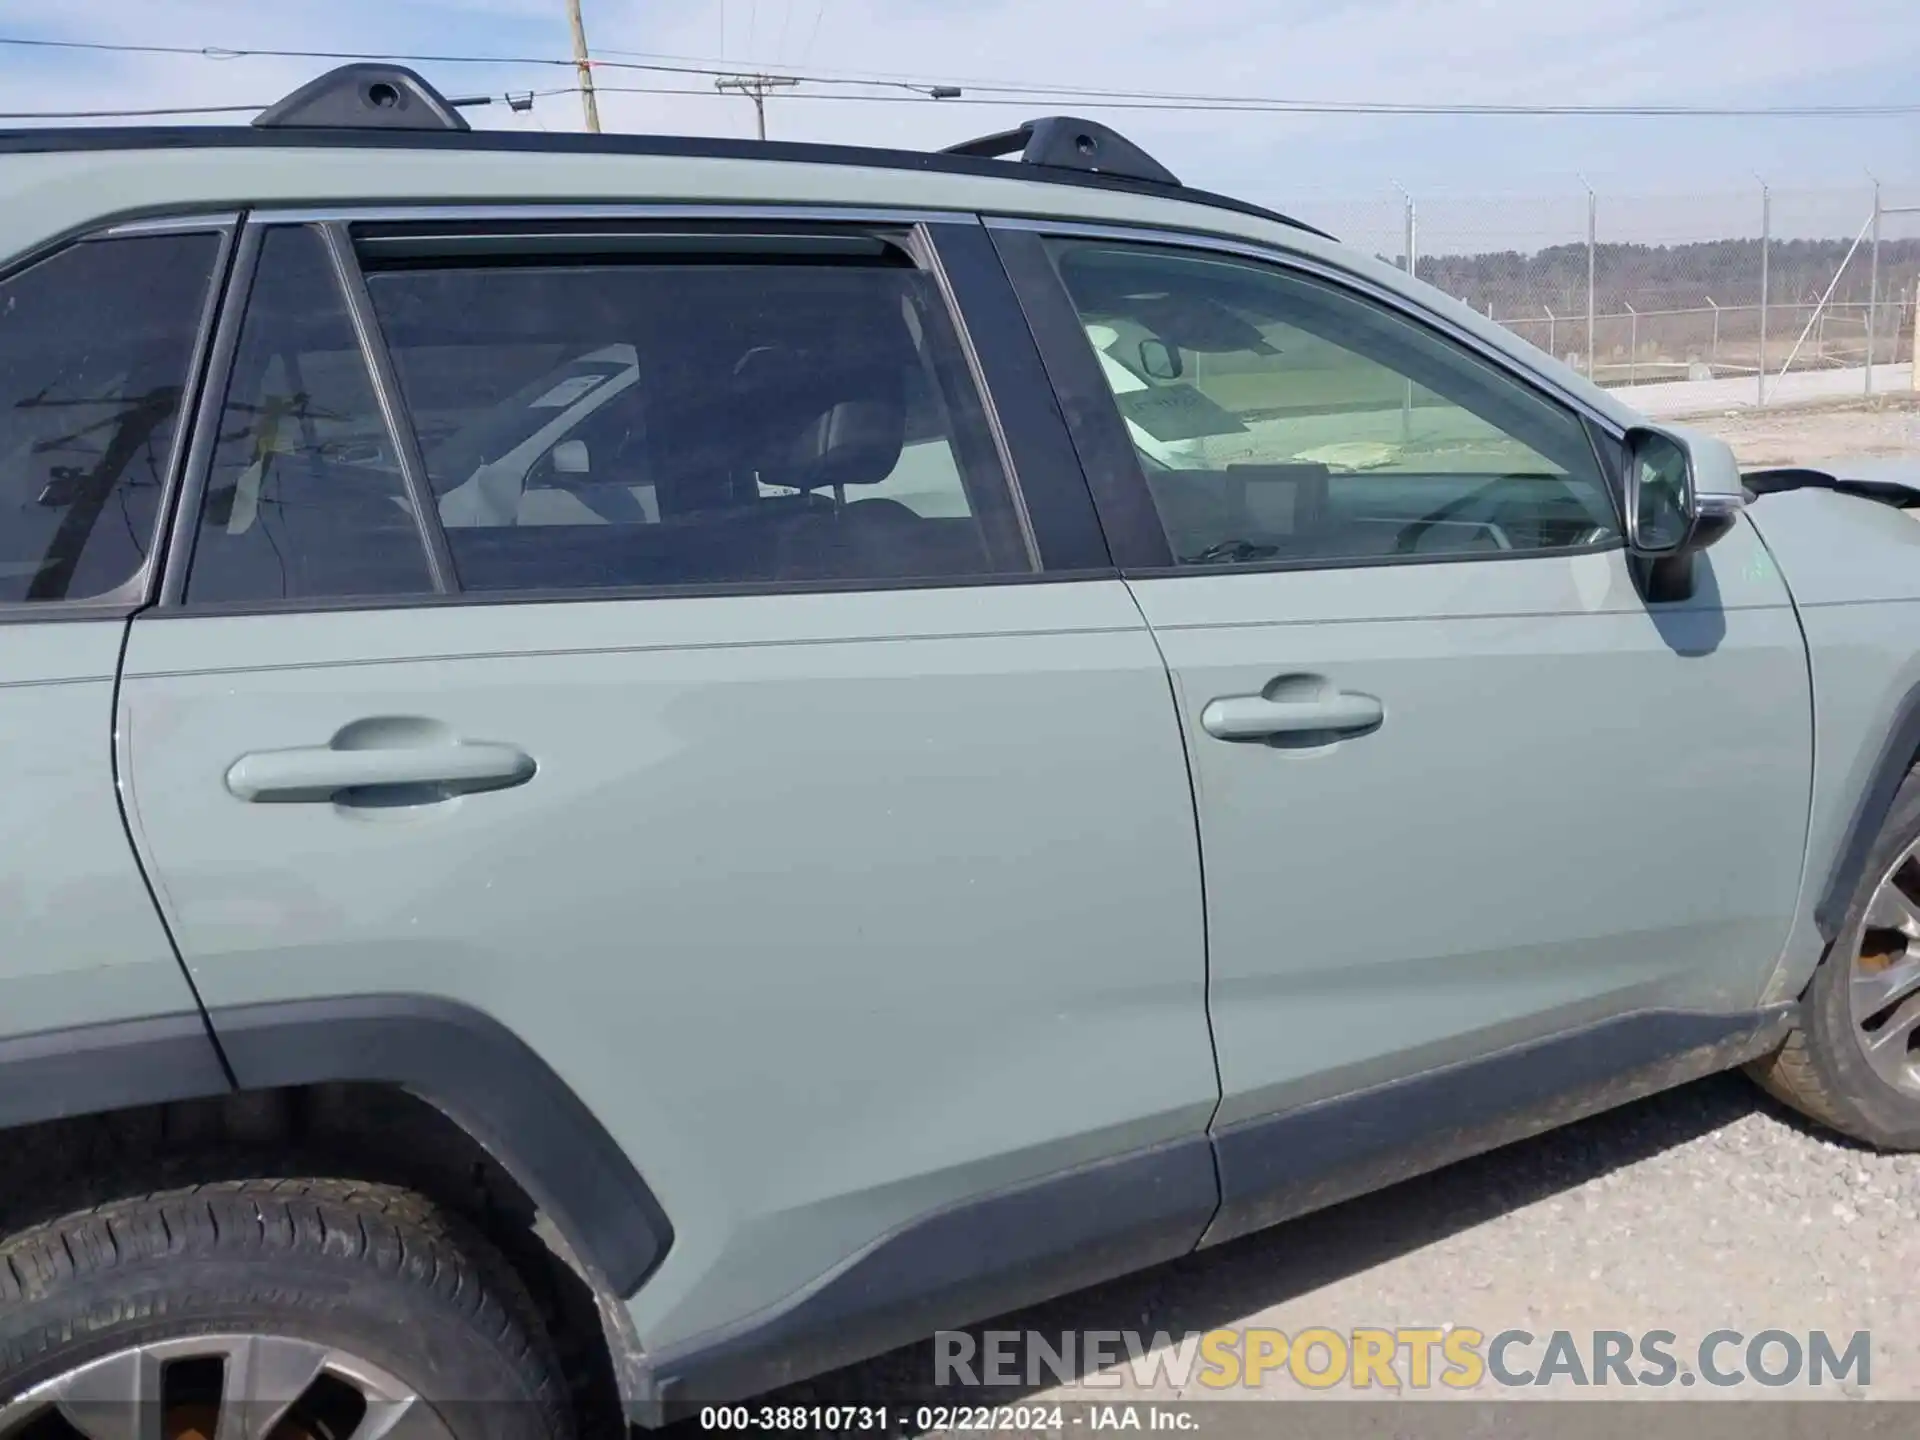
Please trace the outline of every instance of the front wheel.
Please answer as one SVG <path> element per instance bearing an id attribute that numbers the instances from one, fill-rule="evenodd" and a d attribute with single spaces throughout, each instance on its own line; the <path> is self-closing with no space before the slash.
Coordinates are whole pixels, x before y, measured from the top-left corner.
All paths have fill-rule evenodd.
<path id="1" fill-rule="evenodd" d="M 1888 1150 L 1920 1150 L 1920 772 L 1914 772 L 1898 790 L 1835 939 L 1804 994 L 1800 1026 L 1779 1051 L 1751 1066 L 1749 1071 L 1771 1093 L 1803 1113 L 1855 1139 Z"/>
<path id="2" fill-rule="evenodd" d="M 570 1440 L 565 1391 L 531 1303 L 503 1259 L 420 1197 L 394 1188 L 331 1180 L 258 1180 L 208 1185 L 115 1201 L 0 1239 L 0 1440 L 429 1440 Z"/>

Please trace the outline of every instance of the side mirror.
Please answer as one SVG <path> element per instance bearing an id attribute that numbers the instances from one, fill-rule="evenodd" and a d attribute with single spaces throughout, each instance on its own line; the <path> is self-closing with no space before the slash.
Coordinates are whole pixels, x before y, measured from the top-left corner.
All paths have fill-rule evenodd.
<path id="1" fill-rule="evenodd" d="M 553 470 L 557 475 L 585 475 L 590 473 L 590 458 L 586 442 L 576 439 L 558 442 L 550 452 Z"/>
<path id="2" fill-rule="evenodd" d="M 1625 435 L 1625 469 L 1623 491 L 1628 547 L 1647 599 L 1653 603 L 1685 599 L 1693 592 L 1693 556 L 1713 544 L 1731 528 L 1742 507 L 1740 496 L 1698 493 L 1693 454 L 1684 440 L 1659 428 L 1635 427 Z"/>
<path id="3" fill-rule="evenodd" d="M 1660 430 L 1637 428 L 1627 433 L 1624 495 L 1628 544 L 1635 554 L 1651 558 L 1673 555 L 1684 547 L 1693 526 L 1695 508 L 1694 477 L 1690 452 L 1680 440 Z"/>

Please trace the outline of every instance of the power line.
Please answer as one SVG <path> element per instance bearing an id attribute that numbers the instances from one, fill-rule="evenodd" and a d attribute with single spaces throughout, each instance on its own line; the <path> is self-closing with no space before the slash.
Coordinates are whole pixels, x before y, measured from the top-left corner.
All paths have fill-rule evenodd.
<path id="1" fill-rule="evenodd" d="M 1312 102 L 1215 100 L 1207 101 L 1111 100 L 1087 96 L 1051 96 L 1040 94 L 1001 97 L 972 95 L 945 97 L 938 103 L 1028 109 L 1052 99 L 1090 99 L 1089 110 L 1139 110 L 1199 113 L 1395 115 L 1418 116 L 1552 116 L 1729 117 L 1834 118 L 1920 114 L 1920 104 L 1866 108 L 1856 107 L 1771 108 L 1766 110 L 1653 107 L 1628 109 L 1567 106 L 1475 106 Z M 783 98 L 823 101 L 919 103 L 926 95 L 811 93 L 797 90 Z M 600 86 L 601 93 L 708 94 L 700 89 Z"/>
<path id="2" fill-rule="evenodd" d="M 809 61 L 819 32 L 827 0 L 816 0 L 815 13 L 805 46 L 801 53 L 801 62 L 803 66 Z"/>
<path id="3" fill-rule="evenodd" d="M 1519 116 L 1783 118 L 1870 118 L 1920 115 L 1920 103 L 1748 106 L 1505 104 L 1290 100 L 1285 98 L 1123 90 L 1065 85 L 1019 85 L 996 81 L 971 81 L 968 88 L 1009 98 L 1000 101 L 973 94 L 941 103 L 1038 104 L 1062 98 L 1092 103 L 1096 108 L 1221 113 L 1329 114 L 1435 116 Z M 225 60 L 253 57 L 444 64 L 575 66 L 574 60 L 542 56 L 485 56 L 306 49 L 199 47 L 0 36 L 0 46 L 72 49 L 101 52 L 159 54 Z M 593 68 L 726 79 L 738 71 L 720 66 L 596 58 L 589 62 Z M 886 85 L 924 93 L 923 85 L 896 79 L 786 72 L 778 78 L 808 84 L 843 87 Z M 896 100 L 906 97 L 807 94 L 797 92 L 787 98 Z M 707 93 L 667 89 L 639 91 L 633 93 Z"/>
<path id="4" fill-rule="evenodd" d="M 781 23 L 774 51 L 774 64 L 779 65 L 783 57 L 792 13 L 792 0 L 783 0 L 783 5 Z"/>
<path id="5" fill-rule="evenodd" d="M 1509 114 L 1666 115 L 1739 116 L 1889 116 L 1920 113 L 1920 103 L 1773 106 L 1550 105 L 1388 102 L 1292 101 L 1272 97 L 1123 89 L 1062 83 L 1018 83 L 995 79 L 946 74 L 937 77 L 906 72 L 842 70 L 833 75 L 811 74 L 777 64 L 766 68 L 812 84 L 876 84 L 921 89 L 934 85 L 963 85 L 970 91 L 1042 98 L 1067 96 L 1135 101 L 1190 101 L 1202 108 L 1263 106 L 1305 113 Z M 603 48 L 600 54 L 653 64 L 662 71 L 691 70 L 695 73 L 716 73 L 697 68 L 709 64 L 709 57 Z M 815 22 L 816 34 L 821 13 L 829 0 L 822 0 Z"/>
<path id="6" fill-rule="evenodd" d="M 1264 105 L 1227 102 L 1213 103 L 1101 100 L 1085 108 L 1092 110 L 1160 111 L 1188 113 L 1247 114 L 1356 114 L 1459 115 L 1459 110 L 1414 109 L 1387 112 L 1347 109 L 1335 111 L 1279 103 Z M 254 112 L 266 109 L 269 101 L 261 104 L 59 111 L 0 112 L 0 120 L 33 120 L 134 118 L 153 116 Z M 930 97 L 925 94 L 819 93 L 794 89 L 782 97 L 787 100 L 857 103 L 926 104 Z M 632 94 L 727 99 L 727 92 L 697 87 L 675 86 L 630 86 L 598 84 L 595 94 Z M 1047 101 L 1045 96 L 1020 98 L 960 95 L 941 97 L 934 101 L 942 106 L 970 106 L 1031 111 Z M 580 86 L 562 86 L 516 92 L 541 97 L 581 94 Z M 1537 108 L 1523 113 L 1544 117 L 1587 112 Z M 1900 113 L 1920 113 L 1920 105 L 1903 109 Z M 1513 111 L 1473 112 L 1509 115 Z M 1688 111 L 1689 116 L 1717 112 Z"/>

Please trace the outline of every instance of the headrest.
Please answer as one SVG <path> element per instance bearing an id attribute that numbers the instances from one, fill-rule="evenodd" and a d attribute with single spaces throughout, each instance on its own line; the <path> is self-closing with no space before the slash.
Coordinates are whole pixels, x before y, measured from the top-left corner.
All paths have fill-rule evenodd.
<path id="1" fill-rule="evenodd" d="M 745 390 L 743 421 L 755 434 L 753 463 L 764 483 L 809 491 L 830 487 L 875 484 L 887 478 L 897 466 L 905 438 L 905 367 L 917 362 L 910 348 L 869 347 L 863 335 L 860 354 L 802 354 L 763 348 L 750 353 L 735 371 Z"/>
<path id="2" fill-rule="evenodd" d="M 897 398 L 863 398 L 836 402 L 804 426 L 782 454 L 776 454 L 760 473 L 767 483 L 809 491 L 834 486 L 857 486 L 877 483 L 887 478 L 898 464 L 904 441 L 904 407 Z"/>
<path id="3" fill-rule="evenodd" d="M 871 366 L 794 377 L 784 393 L 770 396 L 754 427 L 766 438 L 756 465 L 764 483 L 809 491 L 834 486 L 853 486 L 877 483 L 888 477 L 897 465 L 904 442 L 905 410 L 903 377 L 898 370 Z"/>

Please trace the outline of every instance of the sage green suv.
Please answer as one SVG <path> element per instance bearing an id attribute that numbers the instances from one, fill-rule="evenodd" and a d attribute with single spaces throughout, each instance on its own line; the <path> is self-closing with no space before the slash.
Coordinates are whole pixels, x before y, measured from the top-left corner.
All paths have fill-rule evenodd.
<path id="1" fill-rule="evenodd" d="M 649 137 L 478 133 L 411 71 L 350 65 L 237 129 L 30 131 L 0 135 L 0 1135 L 0 1434 L 562 1438 L 742 1396 L 1256 1229 L 1657 1088 L 1742 1063 L 1807 1113 L 1874 1145 L 1920 1147 L 1919 531 L 1900 480 L 1738 469 L 1722 443 L 1656 426 L 1466 307 L 1294 220 L 1189 188 L 1109 129 L 1060 117 L 934 154 Z"/>

